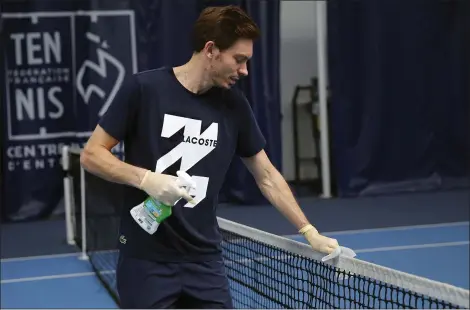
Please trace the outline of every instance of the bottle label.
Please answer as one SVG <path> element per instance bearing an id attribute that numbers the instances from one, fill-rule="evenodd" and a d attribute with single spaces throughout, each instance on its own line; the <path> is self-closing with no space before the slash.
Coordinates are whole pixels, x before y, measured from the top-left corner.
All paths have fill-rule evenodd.
<path id="1" fill-rule="evenodd" d="M 130 212 L 135 221 L 146 231 L 150 234 L 155 233 L 159 226 L 161 222 L 171 215 L 171 208 L 157 201 L 150 197 L 149 196 L 146 200 L 133 208 L 132 208 Z"/>
<path id="2" fill-rule="evenodd" d="M 158 220 L 161 222 L 161 218 L 157 219 L 158 214 L 160 214 L 161 210 L 157 204 L 149 199 L 131 209 L 130 213 L 134 219 L 140 226 L 144 230 L 151 234 L 155 233 L 158 228 L 160 224 Z"/>
<path id="3" fill-rule="evenodd" d="M 162 214 L 162 212 L 161 205 L 157 205 L 155 201 L 153 199 L 149 198 L 145 200 L 144 204 L 144 208 L 145 208 L 147 212 L 149 217 L 154 221 L 158 221 L 158 219 Z"/>

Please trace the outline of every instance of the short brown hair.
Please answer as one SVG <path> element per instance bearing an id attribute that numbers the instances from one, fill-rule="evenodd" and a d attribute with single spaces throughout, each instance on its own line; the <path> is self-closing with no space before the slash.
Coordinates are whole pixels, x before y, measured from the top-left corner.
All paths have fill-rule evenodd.
<path id="1" fill-rule="evenodd" d="M 199 52 L 203 49 L 207 41 L 213 41 L 220 50 L 224 50 L 229 48 L 239 39 L 247 39 L 256 40 L 260 34 L 260 30 L 254 21 L 240 8 L 233 5 L 225 6 L 207 7 L 202 11 L 193 28 L 192 35 L 192 42 L 194 51 Z"/>

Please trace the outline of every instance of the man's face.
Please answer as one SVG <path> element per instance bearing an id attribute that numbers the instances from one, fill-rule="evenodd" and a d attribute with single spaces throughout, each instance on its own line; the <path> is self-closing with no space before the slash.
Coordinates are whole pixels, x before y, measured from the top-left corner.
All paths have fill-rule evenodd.
<path id="1" fill-rule="evenodd" d="M 210 74 L 215 87 L 230 88 L 241 78 L 248 75 L 247 62 L 252 57 L 253 51 L 253 40 L 240 39 L 234 43 L 231 47 L 223 51 L 221 51 L 216 48 L 213 49 L 213 54 L 210 63 Z"/>

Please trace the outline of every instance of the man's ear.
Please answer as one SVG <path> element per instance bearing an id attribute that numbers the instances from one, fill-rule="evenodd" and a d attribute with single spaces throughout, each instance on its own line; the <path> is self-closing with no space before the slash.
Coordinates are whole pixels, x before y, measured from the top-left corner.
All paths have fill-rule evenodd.
<path id="1" fill-rule="evenodd" d="M 209 41 L 205 43 L 204 51 L 206 56 L 211 59 L 219 52 L 219 50 L 213 41 Z"/>

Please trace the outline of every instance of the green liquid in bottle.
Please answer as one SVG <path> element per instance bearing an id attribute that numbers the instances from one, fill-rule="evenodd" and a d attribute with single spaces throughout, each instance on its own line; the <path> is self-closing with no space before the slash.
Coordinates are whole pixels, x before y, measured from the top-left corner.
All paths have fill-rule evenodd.
<path id="1" fill-rule="evenodd" d="M 144 206 L 148 213 L 150 217 L 154 220 L 159 223 L 163 222 L 164 220 L 172 214 L 172 210 L 171 206 L 166 205 L 160 202 L 149 196 L 144 202 Z"/>

